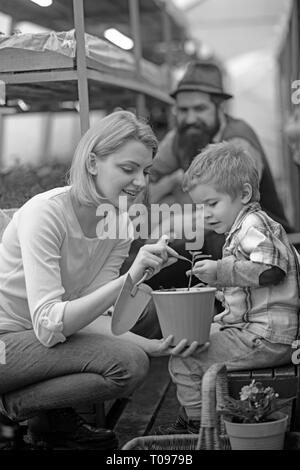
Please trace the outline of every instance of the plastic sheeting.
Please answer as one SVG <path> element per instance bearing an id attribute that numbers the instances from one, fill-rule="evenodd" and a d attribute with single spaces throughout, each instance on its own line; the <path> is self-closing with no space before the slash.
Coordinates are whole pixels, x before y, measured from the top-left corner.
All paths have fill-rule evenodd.
<path id="1" fill-rule="evenodd" d="M 0 49 L 7 48 L 14 48 L 40 52 L 49 51 L 64 55 L 73 58 L 76 56 L 76 47 L 75 30 L 74 29 L 64 32 L 57 32 L 53 31 L 45 33 L 25 34 L 15 34 L 11 36 L 0 36 Z M 85 42 L 86 56 L 97 61 L 106 66 L 116 69 L 135 72 L 136 68 L 135 57 L 129 52 L 125 51 L 102 39 L 85 33 Z M 140 65 L 141 65 L 141 76 L 148 81 L 156 85 L 161 87 L 166 84 L 165 76 L 161 68 L 142 58 Z"/>

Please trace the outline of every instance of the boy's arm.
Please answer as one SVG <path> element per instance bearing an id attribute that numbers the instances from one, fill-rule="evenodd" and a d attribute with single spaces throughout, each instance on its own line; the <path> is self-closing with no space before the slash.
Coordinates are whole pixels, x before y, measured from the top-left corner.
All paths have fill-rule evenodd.
<path id="1" fill-rule="evenodd" d="M 228 256 L 217 262 L 217 285 L 224 287 L 230 286 L 253 287 L 258 287 L 277 284 L 283 279 L 287 272 L 288 268 L 288 252 L 287 248 L 280 240 L 281 236 L 268 230 L 265 233 L 264 230 L 257 227 L 250 227 L 241 238 L 238 249 L 244 259 L 239 260 L 234 256 Z"/>
<path id="2" fill-rule="evenodd" d="M 278 284 L 284 277 L 286 273 L 279 266 L 272 266 L 261 263 L 245 260 L 238 261 L 234 256 L 229 256 L 221 260 L 218 260 L 217 265 L 217 278 L 216 285 L 224 287 L 234 286 L 247 287 L 259 287 Z"/>

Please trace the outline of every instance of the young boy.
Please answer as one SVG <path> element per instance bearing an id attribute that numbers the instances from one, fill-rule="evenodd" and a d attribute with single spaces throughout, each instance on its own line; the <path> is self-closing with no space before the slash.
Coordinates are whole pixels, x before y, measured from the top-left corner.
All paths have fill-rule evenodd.
<path id="1" fill-rule="evenodd" d="M 259 203 L 259 177 L 253 160 L 244 150 L 229 143 L 224 142 L 219 144 L 211 144 L 195 158 L 184 176 L 183 187 L 190 195 L 194 202 L 204 204 L 205 224 L 218 233 L 225 233 L 226 237 L 222 257 L 219 261 L 203 260 L 195 263 L 195 273 L 200 280 L 219 289 L 216 296 L 222 303 L 224 310 L 215 316 L 211 331 L 209 347 L 204 351 L 200 351 L 187 358 L 171 357 L 169 364 L 169 369 L 172 379 L 177 387 L 177 396 L 182 408 L 176 422 L 157 433 L 180 433 L 193 432 L 198 433 L 201 413 L 201 382 L 203 374 L 212 364 L 220 362 L 225 363 L 228 370 L 270 367 L 291 362 L 291 344 L 297 335 L 297 323 L 298 289 L 294 256 L 283 227 L 261 210 Z"/>

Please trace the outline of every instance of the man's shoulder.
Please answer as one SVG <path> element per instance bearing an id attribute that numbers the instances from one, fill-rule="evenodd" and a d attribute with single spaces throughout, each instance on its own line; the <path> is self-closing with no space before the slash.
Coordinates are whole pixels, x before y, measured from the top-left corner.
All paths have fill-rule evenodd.
<path id="1" fill-rule="evenodd" d="M 174 171 L 177 167 L 177 161 L 173 147 L 174 145 L 175 130 L 172 130 L 168 132 L 160 143 L 158 149 L 158 151 L 154 159 L 153 164 L 152 170 L 153 176 L 155 171 L 159 171 L 161 174 L 166 173 L 166 169 Z"/>
<path id="2" fill-rule="evenodd" d="M 252 126 L 251 128 L 251 125 L 243 119 L 234 117 L 229 114 L 225 114 L 226 125 L 225 126 L 225 130 L 231 127 L 235 128 L 236 129 L 250 129 L 253 133 L 254 131 Z"/>
<path id="3" fill-rule="evenodd" d="M 223 136 L 222 136 L 225 141 L 231 138 L 238 137 L 248 140 L 253 141 L 253 139 L 258 142 L 258 138 L 253 128 L 247 122 L 242 119 L 233 117 L 227 114 L 225 116 L 226 120 L 226 124 L 224 128 Z"/>
<path id="4" fill-rule="evenodd" d="M 159 150 L 162 146 L 167 145 L 172 145 L 175 136 L 176 130 L 177 129 L 170 129 L 165 135 L 159 144 Z"/>

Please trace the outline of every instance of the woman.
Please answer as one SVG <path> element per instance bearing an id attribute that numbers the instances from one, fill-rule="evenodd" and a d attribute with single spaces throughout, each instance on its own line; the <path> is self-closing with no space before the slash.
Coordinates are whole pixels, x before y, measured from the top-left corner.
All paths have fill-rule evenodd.
<path id="1" fill-rule="evenodd" d="M 28 441 L 35 443 L 74 442 L 78 444 L 97 440 L 97 447 L 109 448 L 115 437 L 112 431 L 91 426 L 82 421 L 71 407 L 128 395 L 144 380 L 148 369 L 148 356 L 178 354 L 186 356 L 194 351 L 198 344 L 186 348 L 185 340 L 171 348 L 172 337 L 165 339 L 148 339 L 129 332 L 116 339 L 103 324 L 103 331 L 91 332 L 83 330 L 113 305 L 124 282 L 124 275 L 119 277 L 119 269 L 127 255 L 132 239 L 127 229 L 117 236 L 105 236 L 111 220 L 101 209 L 105 203 L 115 208 L 115 217 L 119 227 L 130 227 L 127 214 L 119 203 L 125 199 L 128 207 L 146 187 L 153 158 L 157 150 L 157 141 L 150 127 L 127 111 L 119 111 L 109 115 L 100 121 L 83 136 L 76 149 L 70 172 L 70 186 L 54 189 L 35 196 L 17 211 L 4 233 L 0 247 L 0 340 L 5 344 L 6 364 L 0 364 L 0 412 L 14 421 L 28 420 Z M 139 280 L 148 266 L 155 274 L 175 261 L 165 244 L 157 243 L 141 247 L 129 271 L 134 282 Z"/>

